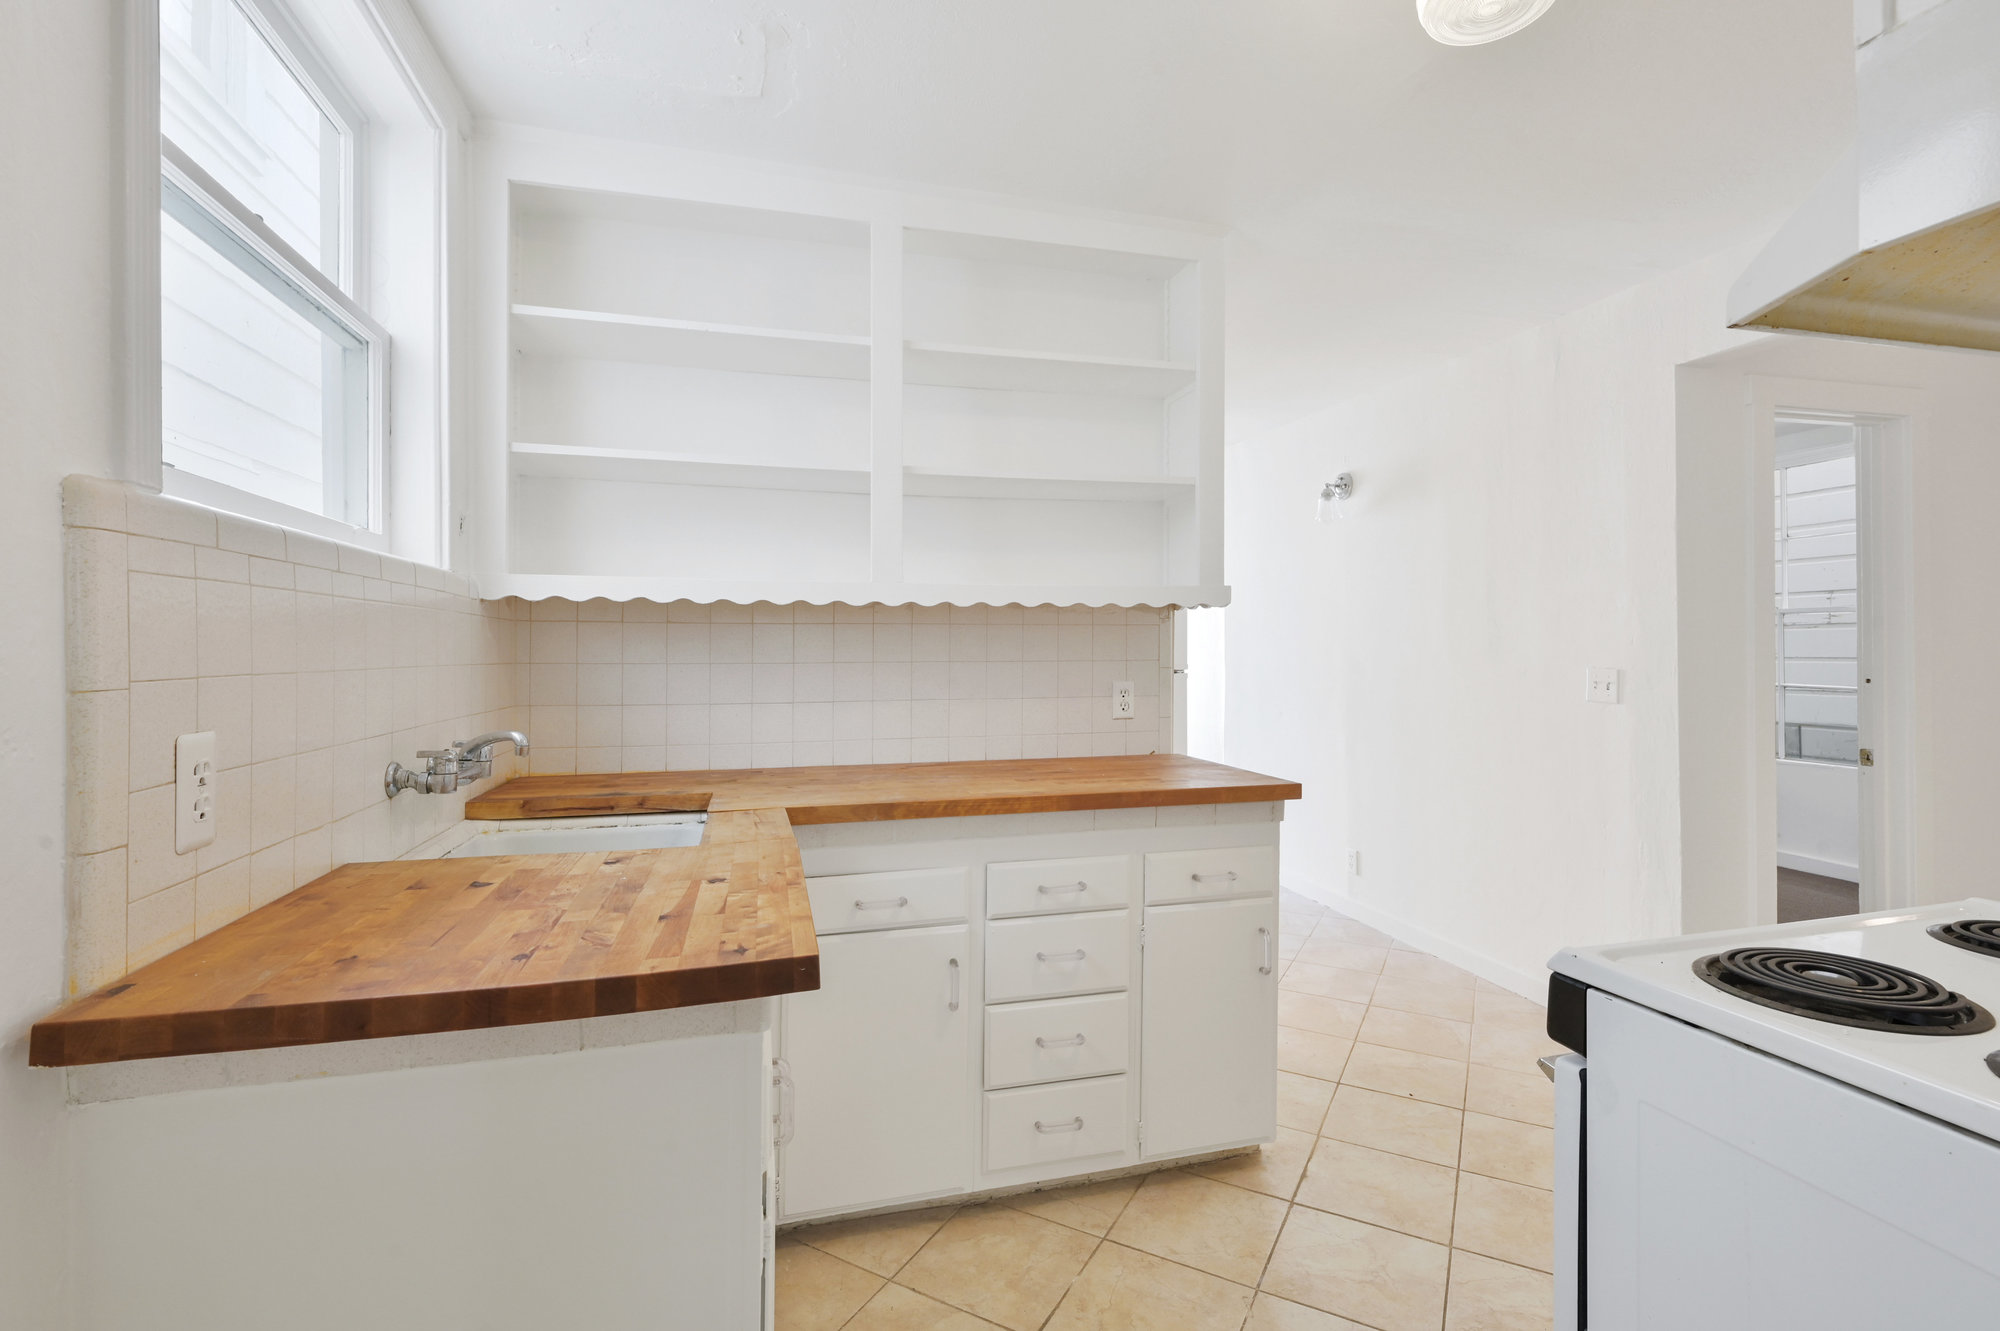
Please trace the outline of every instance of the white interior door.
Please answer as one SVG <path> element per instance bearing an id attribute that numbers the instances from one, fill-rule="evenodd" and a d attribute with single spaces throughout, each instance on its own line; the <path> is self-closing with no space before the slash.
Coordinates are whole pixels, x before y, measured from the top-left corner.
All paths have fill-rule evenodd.
<path id="1" fill-rule="evenodd" d="M 1146 909 L 1142 1011 L 1142 1152 L 1147 1158 L 1270 1139 L 1274 1137 L 1278 920 L 1275 896 L 1246 900 L 1153 907 Z"/>
<path id="2" fill-rule="evenodd" d="M 821 937 L 821 989 L 785 998 L 781 1047 L 791 1075 L 790 1138 L 780 1151 L 781 1216 L 801 1216 L 944 1192 L 966 1186 L 972 1113 L 968 1087 L 972 998 L 969 985 L 969 928 L 963 924 Z"/>

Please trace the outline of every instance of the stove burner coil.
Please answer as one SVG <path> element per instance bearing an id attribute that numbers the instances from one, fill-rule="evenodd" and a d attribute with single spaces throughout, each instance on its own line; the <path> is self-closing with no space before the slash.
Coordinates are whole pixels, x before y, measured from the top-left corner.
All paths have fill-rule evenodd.
<path id="1" fill-rule="evenodd" d="M 1926 931 L 1933 937 L 1957 947 L 2000 957 L 2000 920 L 1961 920 L 1932 926 Z"/>
<path id="2" fill-rule="evenodd" d="M 1695 974 L 1710 985 L 1751 1002 L 1796 1015 L 1865 1029 L 1925 1035 L 1968 1035 L 1992 1030 L 1996 1020 L 1984 1008 L 1918 973 L 1877 961 L 1817 951 L 1769 947 L 1738 948 L 1704 958 L 1694 964 Z"/>

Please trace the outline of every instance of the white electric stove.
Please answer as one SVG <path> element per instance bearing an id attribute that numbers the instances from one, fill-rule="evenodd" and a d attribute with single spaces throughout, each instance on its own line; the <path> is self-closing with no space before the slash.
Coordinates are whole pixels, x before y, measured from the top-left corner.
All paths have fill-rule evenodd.
<path id="1" fill-rule="evenodd" d="M 1579 1052 L 1558 1061 L 1557 1327 L 1593 1331 L 1677 1331 L 1725 1323 L 1772 1331 L 2000 1329 L 2000 901 L 1975 899 L 1942 906 L 1608 947 L 1567 949 L 1552 959 L 1550 1034 Z"/>

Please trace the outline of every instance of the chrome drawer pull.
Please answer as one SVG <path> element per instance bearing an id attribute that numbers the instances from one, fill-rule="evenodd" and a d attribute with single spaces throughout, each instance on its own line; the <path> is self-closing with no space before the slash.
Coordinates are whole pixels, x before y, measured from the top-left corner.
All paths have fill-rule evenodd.
<path id="1" fill-rule="evenodd" d="M 1052 954 L 1038 951 L 1035 955 L 1037 962 L 1066 961 L 1082 961 L 1086 955 L 1084 949 L 1078 948 L 1071 952 Z"/>
<path id="2" fill-rule="evenodd" d="M 955 957 L 949 959 L 949 975 L 950 983 L 948 1005 L 948 1011 L 955 1012 L 959 1010 L 960 1002 L 960 961 Z"/>
<path id="3" fill-rule="evenodd" d="M 887 898 L 871 901 L 855 900 L 853 909 L 860 910 L 897 909 L 906 907 L 910 904 L 907 895 L 891 899 Z"/>
<path id="4" fill-rule="evenodd" d="M 1077 1116 L 1066 1123 L 1046 1124 L 1039 1120 L 1034 1121 L 1034 1128 L 1039 1133 L 1048 1134 L 1074 1132 L 1081 1131 L 1085 1123 L 1081 1116 Z"/>
<path id="5" fill-rule="evenodd" d="M 1062 894 L 1079 893 L 1088 890 L 1087 882 L 1080 880 L 1072 884 L 1062 885 L 1038 885 L 1037 890 L 1039 894 Z"/>
<path id="6" fill-rule="evenodd" d="M 1273 965 L 1271 933 L 1268 928 L 1260 927 L 1258 931 L 1262 944 L 1263 962 L 1259 969 L 1259 974 L 1268 975 L 1272 973 Z"/>
<path id="7" fill-rule="evenodd" d="M 1086 1035 L 1082 1032 L 1068 1038 L 1051 1040 L 1044 1037 L 1035 1037 L 1035 1043 L 1038 1048 L 1045 1049 L 1063 1047 L 1082 1047 L 1086 1042 Z"/>
<path id="8" fill-rule="evenodd" d="M 1238 878 L 1236 871 L 1227 871 L 1220 874 L 1204 874 L 1196 873 L 1191 875 L 1192 882 L 1205 883 L 1217 881 L 1226 882 L 1235 882 Z"/>

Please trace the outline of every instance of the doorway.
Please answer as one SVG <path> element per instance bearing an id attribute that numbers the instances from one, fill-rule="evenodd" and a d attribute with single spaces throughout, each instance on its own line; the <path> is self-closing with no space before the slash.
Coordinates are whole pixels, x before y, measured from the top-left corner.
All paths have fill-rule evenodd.
<path id="1" fill-rule="evenodd" d="M 1860 909 L 1862 871 L 1860 789 L 1861 543 L 1855 421 L 1847 418 L 1780 414 L 1774 425 L 1773 520 L 1774 674 L 1777 920 L 1787 922 L 1850 914 Z"/>

